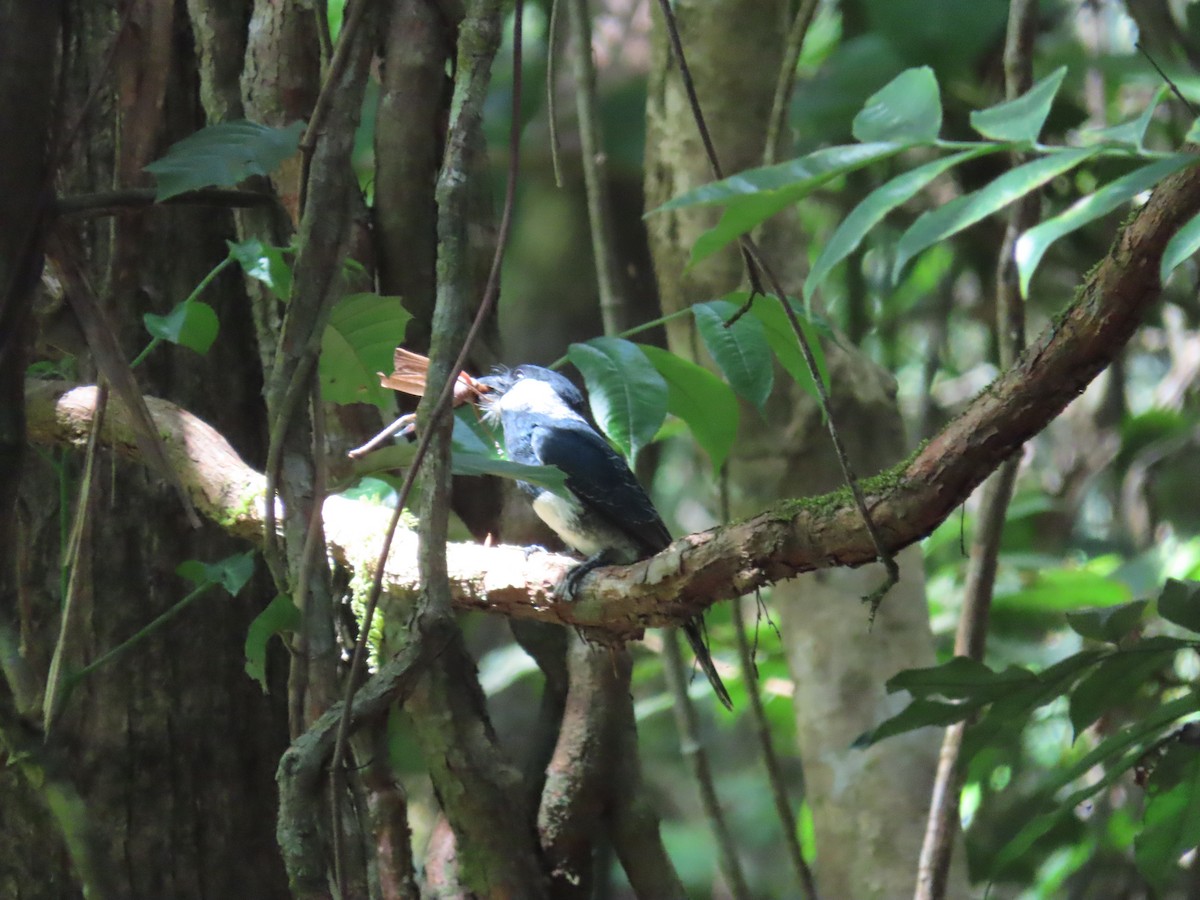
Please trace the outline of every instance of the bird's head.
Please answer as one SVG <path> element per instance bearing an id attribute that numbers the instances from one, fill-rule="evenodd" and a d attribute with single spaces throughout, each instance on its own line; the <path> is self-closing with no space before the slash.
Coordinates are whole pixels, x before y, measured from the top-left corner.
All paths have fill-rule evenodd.
<path id="1" fill-rule="evenodd" d="M 500 370 L 477 380 L 488 387 L 489 391 L 482 395 L 486 414 L 492 418 L 503 416 L 505 412 L 528 412 L 560 417 L 564 410 L 586 419 L 586 404 L 582 392 L 566 377 L 549 369 L 534 365 L 523 365 L 509 370 Z"/>

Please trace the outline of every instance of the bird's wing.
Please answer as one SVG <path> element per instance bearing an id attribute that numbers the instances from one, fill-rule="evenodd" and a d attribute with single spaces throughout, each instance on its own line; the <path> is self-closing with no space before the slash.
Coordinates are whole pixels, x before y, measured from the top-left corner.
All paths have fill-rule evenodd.
<path id="1" fill-rule="evenodd" d="M 535 426 L 532 436 L 532 448 L 541 464 L 556 466 L 565 473 L 567 487 L 579 498 L 643 546 L 647 554 L 658 552 L 671 542 L 670 534 L 649 497 L 625 462 L 599 434 L 583 423 L 564 426 L 557 421 L 554 427 Z"/>

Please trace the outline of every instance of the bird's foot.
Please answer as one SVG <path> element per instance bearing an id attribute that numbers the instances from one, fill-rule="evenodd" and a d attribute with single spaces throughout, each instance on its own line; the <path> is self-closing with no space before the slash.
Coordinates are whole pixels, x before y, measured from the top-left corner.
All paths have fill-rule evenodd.
<path id="1" fill-rule="evenodd" d="M 583 578 L 597 568 L 610 564 L 610 559 L 605 551 L 601 551 L 569 570 L 558 587 L 557 592 L 560 599 L 569 602 L 573 602 L 577 595 L 579 586 Z"/>

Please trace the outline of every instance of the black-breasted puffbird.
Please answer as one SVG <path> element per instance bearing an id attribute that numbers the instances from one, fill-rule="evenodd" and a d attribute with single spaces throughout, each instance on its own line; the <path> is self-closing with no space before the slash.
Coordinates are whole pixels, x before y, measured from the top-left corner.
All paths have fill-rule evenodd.
<path id="1" fill-rule="evenodd" d="M 534 512 L 572 549 L 588 558 L 568 573 L 565 586 L 570 597 L 582 576 L 598 566 L 629 564 L 653 555 L 670 545 L 671 536 L 652 502 L 625 461 L 587 420 L 584 395 L 565 376 L 538 366 L 524 365 L 478 379 L 491 390 L 482 397 L 487 416 L 501 425 L 509 458 L 522 464 L 555 466 L 564 472 L 569 499 L 532 483 L 518 482 L 521 489 L 531 497 Z M 696 616 L 681 626 L 702 669 L 724 707 L 732 709 L 732 701 L 714 665 L 705 641 L 702 617 Z"/>

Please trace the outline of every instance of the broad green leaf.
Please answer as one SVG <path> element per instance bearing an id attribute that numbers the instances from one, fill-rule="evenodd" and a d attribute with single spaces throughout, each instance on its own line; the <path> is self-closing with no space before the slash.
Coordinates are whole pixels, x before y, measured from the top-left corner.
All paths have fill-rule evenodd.
<path id="1" fill-rule="evenodd" d="M 888 681 L 886 686 L 889 693 L 904 689 L 915 697 L 940 696 L 951 699 L 974 699 L 982 702 L 1010 692 L 1015 688 L 1037 682 L 1037 676 L 1028 670 L 1014 666 L 997 673 L 981 662 L 962 656 L 957 656 L 938 666 L 902 671 Z"/>
<path id="2" fill-rule="evenodd" d="M 265 284 L 279 300 L 286 300 L 290 297 L 292 278 L 291 266 L 286 261 L 283 249 L 267 245 L 256 239 L 249 239 L 242 242 L 228 242 L 230 255 L 238 262 L 247 276 Z"/>
<path id="3" fill-rule="evenodd" d="M 965 732 L 961 753 L 964 760 L 972 758 L 976 752 L 994 742 L 1000 733 L 1011 733 L 1020 729 L 1035 710 L 1065 695 L 1081 676 L 1104 656 L 1099 651 L 1085 650 L 1064 659 L 1037 674 L 1035 679 L 1025 684 L 1014 685 L 1013 689 L 998 696 L 979 720 Z"/>
<path id="4" fill-rule="evenodd" d="M 245 641 L 245 670 L 248 675 L 259 683 L 264 693 L 267 692 L 265 667 L 266 663 L 267 645 L 272 636 L 295 630 L 301 625 L 300 613 L 289 595 L 279 594 L 268 605 L 250 624 Z"/>
<path id="5" fill-rule="evenodd" d="M 853 742 L 852 747 L 860 749 L 868 747 L 886 738 L 928 726 L 945 727 L 965 719 L 973 713 L 977 706 L 969 703 L 953 703 L 925 698 L 916 698 L 899 713 L 889 718 L 873 729 L 861 735 Z"/>
<path id="6" fill-rule="evenodd" d="M 282 162 L 295 154 L 304 122 L 295 122 L 283 128 L 274 128 L 247 121 L 232 121 L 209 126 L 173 144 L 164 157 L 145 166 L 145 170 L 154 175 L 157 185 L 156 201 L 160 202 L 185 192 L 212 186 L 233 187 L 251 175 L 270 175 Z"/>
<path id="7" fill-rule="evenodd" d="M 571 344 L 567 356 L 583 375 L 588 387 L 591 410 L 598 424 L 631 461 L 635 461 L 641 448 L 652 441 L 667 413 L 668 399 L 668 385 L 637 345 L 623 339 L 601 336 L 585 343 Z"/>
<path id="8" fill-rule="evenodd" d="M 1138 626 L 1147 603 L 1144 599 L 1106 607 L 1069 612 L 1066 616 L 1068 625 L 1078 634 L 1085 638 L 1102 642 L 1117 643 Z"/>
<path id="9" fill-rule="evenodd" d="M 1200 248 L 1200 214 L 1190 220 L 1170 239 L 1165 248 L 1160 266 L 1160 279 L 1164 284 L 1168 279 L 1175 268 L 1188 259 Z"/>
<path id="10" fill-rule="evenodd" d="M 1172 723 L 1200 707 L 1200 695 L 1191 693 L 1160 705 L 1133 723 L 1107 737 L 1091 751 L 1069 766 L 1058 770 L 1041 786 L 1045 797 L 1053 797 L 1063 788 L 1081 778 L 1098 765 L 1120 757 L 1120 765 L 1109 764 L 1103 780 L 1074 792 L 1055 805 L 1056 809 L 1049 815 L 1069 814 L 1076 805 L 1116 779 L 1121 773 L 1138 760 L 1146 748 Z M 1038 815 L 1036 809 L 1031 809 L 1031 818 L 994 858 L 990 874 L 996 875 L 1020 858 L 1049 827 L 1046 815 Z"/>
<path id="11" fill-rule="evenodd" d="M 206 563 L 196 560 L 188 560 L 177 566 L 176 573 L 190 580 L 198 587 L 220 584 L 232 596 L 236 596 L 253 574 L 255 565 L 254 558 L 255 551 L 249 551 L 226 558 L 215 563 Z"/>
<path id="12" fill-rule="evenodd" d="M 904 71 L 887 85 L 868 99 L 863 108 L 855 117 L 852 127 L 853 136 L 862 143 L 881 141 L 903 141 L 922 143 L 935 141 L 939 134 L 942 122 L 942 110 L 938 84 L 932 69 L 927 66 Z"/>
<path id="13" fill-rule="evenodd" d="M 391 371 L 393 351 L 402 342 L 411 315 L 402 305 L 399 297 L 388 297 L 370 293 L 360 293 L 345 296 L 334 306 L 322 338 L 319 368 L 323 399 L 338 404 L 362 402 L 391 407 L 390 391 L 380 386 L 378 373 Z"/>
<path id="14" fill-rule="evenodd" d="M 1036 141 L 1048 116 L 1054 99 L 1062 83 L 1067 71 L 1066 67 L 1060 67 L 1048 76 L 1040 80 L 1021 96 L 983 110 L 973 111 L 970 115 L 971 125 L 983 136 L 994 140 L 1022 143 L 1031 143 Z"/>
<path id="15" fill-rule="evenodd" d="M 773 362 L 764 327 L 760 320 L 745 314 L 729 328 L 726 324 L 740 308 L 724 299 L 693 305 L 692 309 L 699 332 L 707 349 L 733 389 L 762 411 L 772 389 L 774 375 Z M 769 298 L 759 298 L 756 302 L 775 302 Z"/>
<path id="16" fill-rule="evenodd" d="M 782 366 L 804 391 L 814 398 L 819 396 L 794 330 L 778 299 L 772 296 L 756 298 L 749 312 L 763 323 L 768 343 Z M 819 374 L 827 390 L 830 386 L 830 378 L 820 339 L 831 334 L 828 328 L 809 319 L 794 299 L 789 297 L 789 304 L 796 314 L 814 357 Z M 744 303 L 749 297 L 748 292 L 733 292 L 725 298 L 736 304 Z"/>
<path id="17" fill-rule="evenodd" d="M 1139 689 L 1151 675 L 1170 665 L 1177 651 L 1188 645 L 1175 639 L 1153 636 L 1127 649 L 1114 652 L 1102 659 L 1088 675 L 1081 679 L 1071 692 L 1069 704 L 1069 717 L 1073 727 L 1075 739 L 1107 710 L 1115 706 L 1135 703 Z"/>
<path id="18" fill-rule="evenodd" d="M 1170 90 L 1169 85 L 1162 85 L 1156 92 L 1154 97 L 1143 112 L 1137 117 L 1127 122 L 1105 128 L 1083 132 L 1080 137 L 1086 142 L 1123 145 L 1141 151 L 1143 148 L 1145 135 L 1156 110 Z"/>
<path id="19" fill-rule="evenodd" d="M 748 184 L 738 184 L 739 190 L 730 190 L 718 199 L 695 202 L 728 203 L 717 225 L 700 236 L 693 247 L 689 265 L 693 265 L 711 255 L 772 216 L 794 204 L 835 178 L 896 154 L 913 145 L 900 143 L 871 143 L 839 146 L 816 151 L 808 156 L 769 168 L 786 170 L 772 174 L 770 178 L 756 178 Z M 768 171 L 760 168 L 733 178 L 748 178 L 756 173 Z M 780 185 L 776 187 L 751 188 L 756 183 Z M 731 179 L 717 183 L 723 185 Z"/>
<path id="20" fill-rule="evenodd" d="M 452 470 L 454 474 L 471 476 L 492 475 L 535 484 L 563 496 L 569 495 L 565 484 L 565 474 L 555 466 L 528 465 L 498 458 L 492 455 L 467 451 L 455 451 L 452 456 Z"/>
<path id="21" fill-rule="evenodd" d="M 202 355 L 208 352 L 219 331 L 219 320 L 213 308 L 203 301 L 193 300 L 180 303 L 165 317 L 149 313 L 144 314 L 143 319 L 147 331 L 154 337 L 187 347 Z"/>
<path id="22" fill-rule="evenodd" d="M 1038 573 L 1034 582 L 1015 591 L 997 592 L 994 603 L 997 608 L 1043 613 L 1057 611 L 1063 612 L 1101 605 L 1109 606 L 1127 602 L 1131 599 L 1131 591 L 1126 584 L 1087 569 L 1044 569 Z"/>
<path id="23" fill-rule="evenodd" d="M 811 300 L 816 290 L 836 265 L 856 250 L 867 233 L 879 223 L 888 213 L 909 200 L 936 178 L 964 161 L 1005 149 L 1004 145 L 985 145 L 929 162 L 894 178 L 872 192 L 858 204 L 841 223 L 822 250 L 805 281 L 804 296 L 806 302 Z"/>
<path id="24" fill-rule="evenodd" d="M 1167 159 L 1158 161 L 1127 174 L 1077 201 L 1065 211 L 1043 222 L 1021 235 L 1016 244 L 1014 254 L 1018 266 L 1021 295 L 1027 297 L 1030 281 L 1047 249 L 1057 240 L 1121 206 L 1152 187 L 1167 175 L 1197 161 L 1194 154 L 1178 154 Z"/>
<path id="25" fill-rule="evenodd" d="M 1200 633 L 1200 582 L 1168 579 L 1162 589 L 1157 601 L 1158 614 L 1163 618 L 1192 632 Z"/>
<path id="26" fill-rule="evenodd" d="M 726 459 L 736 437 L 739 415 L 737 400 L 729 385 L 703 367 L 656 347 L 645 345 L 638 345 L 666 381 L 668 388 L 668 412 L 686 422 L 700 447 L 709 455 L 715 472 L 719 470 Z"/>
<path id="27" fill-rule="evenodd" d="M 1180 859 L 1184 854 L 1200 845 L 1200 756 L 1194 747 L 1177 744 L 1169 748 L 1156 767 L 1148 786 L 1148 798 L 1143 819 L 1143 828 L 1135 843 L 1135 858 L 1138 869 L 1148 881 L 1162 891 L 1181 875 Z M 1172 787 L 1156 788 L 1156 781 L 1170 769 Z"/>
<path id="28" fill-rule="evenodd" d="M 1072 148 L 1037 159 L 1006 172 L 978 191 L 958 198 L 939 208 L 925 213 L 907 230 L 898 243 L 893 270 L 893 280 L 898 280 L 905 266 L 916 254 L 974 224 L 1078 165 L 1098 152 L 1100 148 Z"/>

